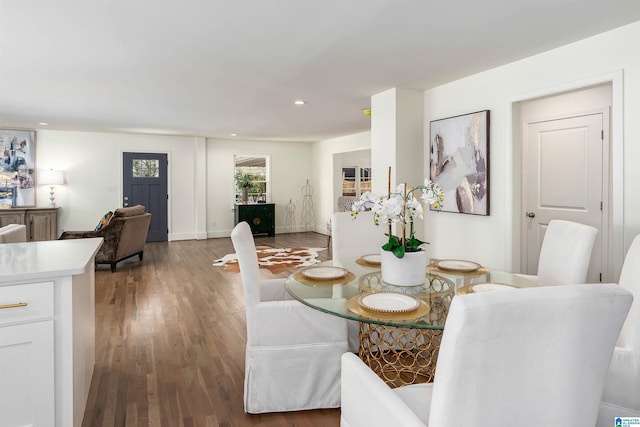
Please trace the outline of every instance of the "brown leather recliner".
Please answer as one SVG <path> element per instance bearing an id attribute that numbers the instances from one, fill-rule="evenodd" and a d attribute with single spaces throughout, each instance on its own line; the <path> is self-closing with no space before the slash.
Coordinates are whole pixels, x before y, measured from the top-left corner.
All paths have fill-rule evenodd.
<path id="1" fill-rule="evenodd" d="M 104 241 L 95 258 L 96 264 L 110 264 L 112 272 L 115 272 L 117 263 L 128 258 L 138 255 L 141 262 L 143 258 L 143 252 L 149 228 L 151 217 L 151 213 L 145 213 L 145 207 L 141 205 L 116 209 L 110 221 L 99 230 L 89 231 L 65 231 L 58 239 L 75 239 L 82 238 L 103 237 Z"/>

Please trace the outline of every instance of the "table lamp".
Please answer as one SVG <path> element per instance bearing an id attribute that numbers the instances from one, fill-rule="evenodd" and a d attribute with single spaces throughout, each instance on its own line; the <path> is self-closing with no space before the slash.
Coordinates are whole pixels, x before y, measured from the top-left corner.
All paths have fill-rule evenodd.
<path id="1" fill-rule="evenodd" d="M 55 207 L 54 185 L 64 185 L 64 178 L 63 171 L 50 169 L 51 170 L 41 170 L 39 177 L 39 184 L 44 185 L 50 185 L 50 203 L 49 207 Z"/>

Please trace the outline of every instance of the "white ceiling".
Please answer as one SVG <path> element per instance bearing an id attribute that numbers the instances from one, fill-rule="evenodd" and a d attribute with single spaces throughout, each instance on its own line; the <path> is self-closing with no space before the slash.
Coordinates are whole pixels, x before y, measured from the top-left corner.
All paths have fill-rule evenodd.
<path id="1" fill-rule="evenodd" d="M 48 122 L 48 129 L 156 133 L 228 138 L 235 132 L 240 139 L 312 141 L 369 130 L 370 119 L 361 112 L 370 106 L 370 96 L 393 87 L 425 89 L 640 20 L 640 0 L 329 0 L 73 0 L 0 0 L 0 127 L 41 128 L 38 122 Z M 305 106 L 293 106 L 294 98 L 308 101 Z"/>

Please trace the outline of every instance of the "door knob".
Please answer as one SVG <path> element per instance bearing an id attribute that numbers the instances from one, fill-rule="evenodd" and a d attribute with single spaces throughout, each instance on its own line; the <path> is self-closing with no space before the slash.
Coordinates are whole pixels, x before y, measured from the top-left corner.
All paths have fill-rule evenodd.
<path id="1" fill-rule="evenodd" d="M 535 213 L 533 212 L 526 212 L 526 216 L 530 218 L 534 218 L 535 217 Z"/>

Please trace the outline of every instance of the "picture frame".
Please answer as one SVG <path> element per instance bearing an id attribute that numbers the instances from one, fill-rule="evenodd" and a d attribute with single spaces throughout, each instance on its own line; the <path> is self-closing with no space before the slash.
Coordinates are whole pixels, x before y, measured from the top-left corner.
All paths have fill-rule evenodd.
<path id="1" fill-rule="evenodd" d="M 486 216 L 490 216 L 489 153 L 490 110 L 483 110 L 477 112 L 436 120 L 430 122 L 430 179 L 443 189 L 445 198 L 440 207 L 440 211 Z"/>
<path id="2" fill-rule="evenodd" d="M 36 134 L 35 130 L 0 129 L 0 207 L 4 208 L 13 207 L 32 207 L 36 205 L 36 196 L 35 192 L 36 184 Z"/>

